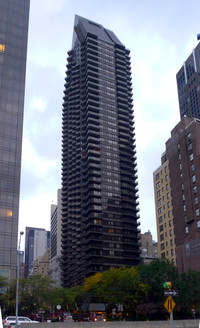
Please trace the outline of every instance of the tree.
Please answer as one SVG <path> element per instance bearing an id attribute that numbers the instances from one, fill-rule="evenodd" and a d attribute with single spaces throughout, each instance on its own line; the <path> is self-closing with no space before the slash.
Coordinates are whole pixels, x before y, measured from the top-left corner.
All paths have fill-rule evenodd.
<path id="1" fill-rule="evenodd" d="M 183 273 L 179 276 L 179 280 L 177 282 L 177 287 L 179 294 L 178 292 L 177 303 L 179 304 L 180 310 L 187 311 L 191 313 L 191 308 L 195 308 L 196 312 L 200 313 L 200 272 L 191 270 L 187 272 Z"/>
<path id="2" fill-rule="evenodd" d="M 145 284 L 143 284 L 135 267 L 128 268 L 126 267 L 122 267 L 120 268 L 113 268 L 106 271 L 102 273 L 98 273 L 90 277 L 85 279 L 83 286 L 83 291 L 90 293 L 93 298 L 105 304 L 108 312 L 109 312 L 109 309 L 116 308 L 119 304 L 123 305 L 124 310 L 133 312 L 136 306 L 144 297 L 147 292 L 148 288 Z"/>
<path id="3" fill-rule="evenodd" d="M 7 296 L 6 293 L 7 295 L 8 280 L 7 278 L 0 275 L 0 305 L 2 309 L 5 307 L 5 304 L 7 300 Z"/>
<path id="4" fill-rule="evenodd" d="M 168 260 L 164 259 L 165 260 L 159 259 L 155 259 L 149 264 L 145 264 L 143 263 L 138 265 L 137 270 L 139 274 L 142 281 L 149 286 L 149 292 L 147 295 L 146 302 L 151 302 L 156 303 L 164 300 L 163 285 L 163 283 L 167 281 L 171 281 L 172 283 L 173 288 L 176 288 L 176 286 L 178 278 L 178 273 L 177 269 L 174 265 L 173 263 Z"/>
<path id="5" fill-rule="evenodd" d="M 19 311 L 20 315 L 22 313 L 28 316 L 35 313 L 41 309 L 45 310 L 43 311 L 48 311 L 49 305 L 51 305 L 52 301 L 52 292 L 54 281 L 49 278 L 51 277 L 39 275 L 33 275 L 27 278 L 21 279 L 20 278 L 19 285 Z"/>

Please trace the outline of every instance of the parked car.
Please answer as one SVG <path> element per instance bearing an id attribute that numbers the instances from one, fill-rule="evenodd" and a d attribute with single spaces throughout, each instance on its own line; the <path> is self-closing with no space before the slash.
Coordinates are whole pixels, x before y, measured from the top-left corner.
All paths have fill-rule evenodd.
<path id="1" fill-rule="evenodd" d="M 16 326 L 15 325 L 16 321 L 16 317 L 14 316 L 11 316 L 7 317 L 4 321 L 4 327 Z M 24 317 L 20 316 L 18 318 L 18 325 L 20 326 L 21 323 L 39 323 L 38 321 L 34 321 L 28 318 L 29 317 Z"/>

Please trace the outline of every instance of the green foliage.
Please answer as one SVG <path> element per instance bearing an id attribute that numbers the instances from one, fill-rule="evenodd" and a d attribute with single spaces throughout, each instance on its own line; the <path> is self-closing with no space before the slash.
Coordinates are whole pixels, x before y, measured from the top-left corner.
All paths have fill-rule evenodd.
<path id="1" fill-rule="evenodd" d="M 179 295 L 177 299 L 177 300 L 182 307 L 182 308 L 186 308 L 190 309 L 194 307 L 196 311 L 200 312 L 200 272 L 189 270 L 188 272 L 181 274 L 177 283 L 177 288 L 179 291 Z"/>
<path id="2" fill-rule="evenodd" d="M 33 275 L 26 279 L 21 279 L 19 286 L 20 308 L 26 315 L 30 315 L 38 311 L 42 308 L 42 309 L 47 310 L 49 305 L 52 301 L 52 290 L 54 281 L 49 278 L 51 277 L 45 276 L 37 275 Z"/>
<path id="3" fill-rule="evenodd" d="M 0 304 L 1 308 L 2 308 L 4 304 L 5 304 L 7 299 L 6 295 L 8 284 L 7 278 L 4 277 L 0 275 Z"/>
<path id="4" fill-rule="evenodd" d="M 93 299 L 95 299 L 106 304 L 107 304 L 107 308 L 117 307 L 118 304 L 122 304 L 124 309 L 127 311 L 132 310 L 144 297 L 148 291 L 148 286 L 142 282 L 138 273 L 135 267 L 128 268 L 126 267 L 119 268 L 113 268 L 102 273 L 98 273 L 91 277 L 85 279 L 83 287 L 83 290 L 93 295 Z"/>
<path id="5" fill-rule="evenodd" d="M 113 268 L 104 272 L 96 274 L 85 279 L 83 286 L 78 286 L 70 288 L 54 287 L 54 281 L 49 278 L 38 275 L 34 275 L 25 279 L 20 279 L 19 284 L 19 314 L 30 315 L 40 310 L 48 312 L 54 312 L 57 305 L 61 305 L 62 309 L 71 311 L 83 309 L 88 312 L 90 303 L 105 303 L 108 315 L 113 308 L 118 309 L 119 304 L 123 306 L 124 314 L 129 312 L 129 317 L 136 317 L 148 319 L 165 319 L 167 313 L 164 307 L 165 300 L 163 284 L 166 281 L 172 281 L 172 289 L 178 290 L 179 296 L 175 298 L 176 306 L 174 311 L 176 316 L 185 314 L 187 311 L 191 316 L 191 308 L 195 308 L 196 313 L 200 314 L 200 272 L 190 271 L 179 276 L 176 267 L 170 262 L 166 260 L 155 259 L 149 265 L 141 264 L 136 267 L 129 267 Z M 14 314 L 16 291 L 16 280 L 12 280 L 7 294 L 8 304 L 8 314 Z M 0 277 L 0 287 L 5 286 L 6 281 Z M 5 295 L 0 295 L 0 301 L 2 296 L 5 305 Z"/>
<path id="6" fill-rule="evenodd" d="M 151 263 L 147 265 L 143 264 L 140 264 L 137 268 L 139 274 L 141 278 L 141 280 L 149 286 L 149 293 L 147 299 L 148 302 L 155 302 L 153 303 L 159 302 L 164 300 L 163 283 L 166 281 L 171 281 L 172 283 L 172 288 L 176 288 L 177 278 L 178 280 L 178 274 L 177 269 L 169 260 L 154 259 Z"/>

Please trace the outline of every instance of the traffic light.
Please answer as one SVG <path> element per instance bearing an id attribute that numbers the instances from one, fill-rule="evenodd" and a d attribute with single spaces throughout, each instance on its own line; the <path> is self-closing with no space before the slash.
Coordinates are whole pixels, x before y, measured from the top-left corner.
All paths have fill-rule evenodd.
<path id="1" fill-rule="evenodd" d="M 172 283 L 170 282 L 164 282 L 163 285 L 164 288 L 170 290 L 172 289 Z"/>

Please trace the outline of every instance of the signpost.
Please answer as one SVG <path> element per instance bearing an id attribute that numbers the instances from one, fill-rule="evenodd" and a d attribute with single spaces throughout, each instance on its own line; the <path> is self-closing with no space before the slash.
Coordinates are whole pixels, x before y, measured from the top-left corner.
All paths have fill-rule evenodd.
<path id="1" fill-rule="evenodd" d="M 176 290 L 165 290 L 164 292 L 164 296 L 172 296 L 173 297 L 178 296 L 178 291 Z"/>
<path id="2" fill-rule="evenodd" d="M 166 309 L 169 313 L 170 315 L 173 310 L 176 304 L 170 296 L 168 296 L 164 304 L 164 305 Z"/>
<path id="3" fill-rule="evenodd" d="M 167 289 L 167 290 L 164 291 L 164 296 L 167 296 L 167 298 L 164 304 L 164 306 L 170 315 L 170 318 L 171 328 L 173 328 L 173 310 L 176 304 L 172 298 L 171 296 L 178 296 L 178 291 L 176 290 L 172 290 L 172 283 L 170 282 L 164 282 L 163 287 Z"/>

